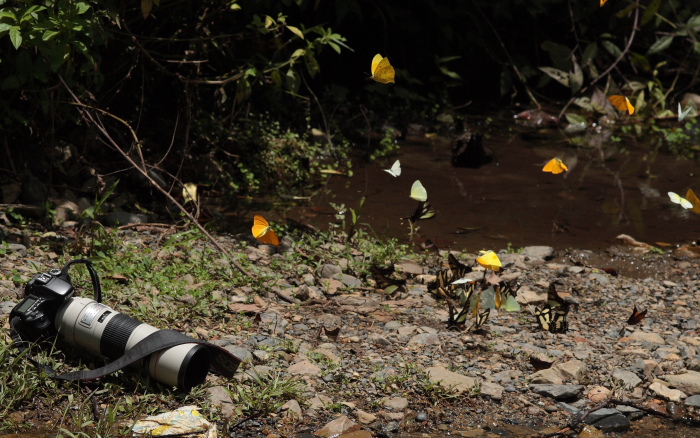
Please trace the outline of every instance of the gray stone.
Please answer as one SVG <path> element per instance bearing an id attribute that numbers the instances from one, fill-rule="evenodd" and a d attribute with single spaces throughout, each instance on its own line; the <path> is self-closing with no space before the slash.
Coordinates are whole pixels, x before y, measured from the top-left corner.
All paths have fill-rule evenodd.
<path id="1" fill-rule="evenodd" d="M 695 395 L 688 397 L 685 401 L 685 405 L 695 407 L 700 407 L 700 395 Z"/>
<path id="2" fill-rule="evenodd" d="M 584 423 L 592 425 L 606 433 L 613 432 L 620 432 L 629 429 L 630 425 L 630 420 L 618 410 L 609 408 L 600 409 L 589 414 L 583 421 Z"/>
<path id="3" fill-rule="evenodd" d="M 613 378 L 621 380 L 628 389 L 632 389 L 639 385 L 643 381 L 636 374 L 630 371 L 619 368 L 616 368 L 612 374 Z"/>
<path id="4" fill-rule="evenodd" d="M 403 272 L 409 274 L 418 275 L 423 274 L 423 267 L 413 262 L 409 261 L 402 261 L 394 265 L 397 272 Z"/>
<path id="5" fill-rule="evenodd" d="M 102 220 L 106 225 L 111 226 L 115 226 L 131 224 L 148 223 L 150 218 L 144 214 L 137 214 L 126 212 L 118 211 L 108 213 L 104 216 Z"/>
<path id="6" fill-rule="evenodd" d="M 416 419 L 417 422 L 423 422 L 428 420 L 428 415 L 426 412 L 422 411 L 423 412 L 418 413 L 415 419 Z"/>
<path id="7" fill-rule="evenodd" d="M 368 340 L 370 343 L 381 346 L 387 346 L 391 345 L 391 341 L 385 337 L 379 334 L 374 333 L 370 335 L 369 334 Z"/>
<path id="8" fill-rule="evenodd" d="M 582 411 L 578 408 L 570 404 L 563 402 L 558 402 L 556 405 L 559 409 L 570 413 L 574 415 L 574 416 L 578 416 L 581 412 Z"/>
<path id="9" fill-rule="evenodd" d="M 658 334 L 639 331 L 635 331 L 629 336 L 631 339 L 643 342 L 662 345 L 666 343 L 664 339 Z"/>
<path id="10" fill-rule="evenodd" d="M 25 245 L 16 243 L 10 243 L 8 244 L 3 244 L 3 248 L 7 250 L 8 250 L 9 253 L 18 253 L 21 257 L 26 257 L 27 253 L 27 248 Z"/>
<path id="11" fill-rule="evenodd" d="M 614 407 L 632 421 L 638 419 L 642 418 L 644 416 L 644 412 L 638 409 L 631 406 L 622 405 L 618 405 Z"/>
<path id="12" fill-rule="evenodd" d="M 303 375 L 318 376 L 321 372 L 321 368 L 307 360 L 303 360 L 290 366 L 287 370 L 287 372 L 293 375 Z"/>
<path id="13" fill-rule="evenodd" d="M 320 267 L 318 271 L 318 275 L 322 278 L 331 278 L 333 275 L 341 273 L 342 271 L 341 267 L 336 265 L 329 264 L 325 264 Z"/>
<path id="14" fill-rule="evenodd" d="M 560 372 L 557 368 L 552 367 L 552 368 L 541 370 L 536 372 L 529 376 L 529 381 L 535 384 L 548 384 L 559 385 L 563 384 L 563 377 Z"/>
<path id="15" fill-rule="evenodd" d="M 440 343 L 438 335 L 431 333 L 422 333 L 414 336 L 408 341 L 409 345 L 417 344 L 418 345 L 435 345 Z"/>
<path id="16" fill-rule="evenodd" d="M 361 287 L 362 283 L 359 279 L 353 276 L 346 274 L 338 273 L 331 276 L 331 278 L 342 282 L 345 286 L 353 288 Z"/>
<path id="17" fill-rule="evenodd" d="M 481 383 L 480 390 L 480 394 L 484 396 L 488 396 L 492 399 L 497 400 L 502 400 L 502 394 L 504 389 L 502 386 L 492 382 L 485 382 L 487 381 Z"/>
<path id="18" fill-rule="evenodd" d="M 584 387 L 581 385 L 567 385 L 545 384 L 529 384 L 529 389 L 535 393 L 553 398 L 556 400 L 565 400 L 577 397 Z"/>
<path id="19" fill-rule="evenodd" d="M 0 302 L 0 315 L 5 315 L 9 314 L 16 305 L 18 303 L 16 303 L 12 301 L 6 301 L 4 302 Z"/>
<path id="20" fill-rule="evenodd" d="M 207 391 L 211 404 L 218 407 L 221 413 L 224 418 L 229 418 L 235 415 L 235 410 L 234 406 L 233 401 L 229 394 L 224 387 L 220 386 L 215 386 L 213 387 L 207 388 L 206 392 Z"/>
<path id="21" fill-rule="evenodd" d="M 252 362 L 253 356 L 251 352 L 241 347 L 230 345 L 226 345 L 224 348 L 230 353 L 242 361 L 247 361 Z"/>
<path id="22" fill-rule="evenodd" d="M 382 403 L 386 408 L 394 410 L 402 410 L 407 408 L 409 404 L 408 399 L 403 397 L 390 397 L 382 400 Z"/>
<path id="23" fill-rule="evenodd" d="M 553 258 L 555 252 L 553 247 L 545 246 L 528 246 L 523 249 L 522 254 L 524 256 L 531 259 L 536 259 L 549 260 Z"/>

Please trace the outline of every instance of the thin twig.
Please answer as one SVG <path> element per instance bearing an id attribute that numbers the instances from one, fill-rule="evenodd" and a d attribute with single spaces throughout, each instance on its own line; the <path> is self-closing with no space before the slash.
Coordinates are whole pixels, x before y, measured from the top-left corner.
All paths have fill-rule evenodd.
<path id="1" fill-rule="evenodd" d="M 100 118 L 86 109 L 91 108 L 97 112 L 98 109 L 84 105 L 65 82 L 60 75 L 59 78 L 79 109 L 86 121 L 93 124 L 112 147 L 116 150 L 136 169 L 159 191 L 183 213 L 187 216 L 190 220 L 217 248 L 222 253 L 226 256 L 231 264 L 243 274 L 249 277 L 254 277 L 240 265 L 224 247 L 202 226 L 196 218 L 175 199 L 172 195 L 153 180 L 146 169 L 145 162 L 143 167 L 139 166 L 117 143 L 110 135 Z M 109 115 L 113 118 L 127 124 L 122 119 L 100 110 L 102 112 Z M 137 144 L 140 144 L 135 133 L 129 127 Z"/>

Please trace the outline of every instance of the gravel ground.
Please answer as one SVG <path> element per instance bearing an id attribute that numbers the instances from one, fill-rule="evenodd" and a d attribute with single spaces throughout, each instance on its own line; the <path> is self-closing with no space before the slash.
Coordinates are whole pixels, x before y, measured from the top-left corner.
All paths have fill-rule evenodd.
<path id="1" fill-rule="evenodd" d="M 274 414 L 242 423 L 235 431 L 235 436 L 343 436 L 350 438 L 377 436 L 525 436 L 556 433 L 594 437 L 603 432 L 623 432 L 643 436 L 638 430 L 667 430 L 695 425 L 695 411 L 700 405 L 700 336 L 698 332 L 698 262 L 689 251 L 658 254 L 620 246 L 595 254 L 587 251 L 557 252 L 553 248 L 532 246 L 519 253 L 498 253 L 504 268 L 503 278 L 521 283 L 516 297 L 522 308 L 520 312 L 491 311 L 488 321 L 478 330 L 449 328 L 447 306 L 428 289 L 439 271 L 448 268 L 446 251 L 396 263 L 394 278 L 407 279 L 405 290 L 387 297 L 370 276 L 353 273 L 343 257 L 316 269 L 298 265 L 297 274 L 267 285 L 262 296 L 245 287 L 223 292 L 231 310 L 250 314 L 251 326 L 235 333 L 215 333 L 202 326 L 196 333 L 246 359 L 236 378 L 244 382 L 256 374 L 301 379 L 305 395 L 298 400 L 291 400 Z M 533 312 L 547 302 L 551 283 L 570 308 L 566 333 L 551 333 L 540 328 Z M 208 392 L 213 406 L 220 410 L 223 425 L 236 409 L 218 376 L 208 376 Z M 286 257 L 262 246 L 246 248 L 245 254 L 264 274 L 273 259 Z M 21 245 L 14 245 L 0 266 L 5 278 L 20 265 L 27 272 Z M 0 311 L 7 314 L 17 301 L 17 287 L 7 280 L 0 284 L 3 296 Z M 626 325 L 634 307 L 649 312 L 637 325 Z M 475 254 L 453 252 L 461 261 L 479 271 Z M 55 254 L 44 253 L 43 265 L 56 265 Z M 148 234 L 130 233 L 124 239 L 156 239 Z M 683 429 L 673 436 L 697 436 Z M 339 244 L 328 249 L 347 254 Z M 673 417 L 659 424 L 658 417 Z M 354 249 L 353 258 L 363 257 Z M 222 237 L 224 245 L 232 240 Z"/>

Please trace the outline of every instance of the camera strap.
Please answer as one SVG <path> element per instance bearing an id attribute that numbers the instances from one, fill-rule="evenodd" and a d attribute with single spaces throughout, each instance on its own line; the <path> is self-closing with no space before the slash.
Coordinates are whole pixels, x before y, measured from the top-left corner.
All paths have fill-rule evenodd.
<path id="1" fill-rule="evenodd" d="M 195 339 L 173 330 L 159 330 L 144 338 L 122 356 L 110 363 L 97 369 L 77 371 L 61 374 L 49 366 L 40 363 L 28 356 L 29 361 L 43 371 L 51 378 L 70 381 L 95 379 L 113 373 L 155 353 L 178 345 L 194 343 L 204 345 L 208 350 L 212 358 L 210 370 L 228 378 L 232 378 L 242 360 L 225 349 L 206 341 Z"/>

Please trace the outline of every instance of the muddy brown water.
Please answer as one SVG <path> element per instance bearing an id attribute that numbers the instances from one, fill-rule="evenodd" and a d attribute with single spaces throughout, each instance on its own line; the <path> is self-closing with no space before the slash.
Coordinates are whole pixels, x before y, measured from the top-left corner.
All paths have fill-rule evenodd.
<path id="1" fill-rule="evenodd" d="M 672 191 L 684 195 L 689 187 L 700 193 L 700 165 L 697 160 L 681 159 L 662 149 L 625 138 L 618 142 L 610 141 L 610 132 L 590 133 L 580 138 L 580 145 L 572 146 L 563 132 L 557 130 L 539 131 L 514 127 L 511 120 L 511 126 L 483 139 L 494 152 L 497 160 L 478 169 L 455 168 L 450 164 L 451 152 L 448 140 L 402 142 L 399 153 L 378 163 L 357 163 L 352 177 L 331 175 L 325 191 L 313 197 L 301 214 L 309 222 L 324 228 L 329 220 L 330 202 L 357 209 L 361 198 L 366 198 L 358 221 L 378 236 L 391 236 L 407 242 L 409 228 L 407 220 L 418 204 L 408 196 L 414 180 L 420 180 L 427 190 L 429 202 L 439 211 L 435 218 L 419 222 L 420 232 L 414 240 L 418 243 L 430 240 L 440 247 L 473 252 L 483 249 L 504 249 L 510 244 L 513 248 L 532 245 L 548 245 L 560 250 L 570 248 L 597 250 L 608 248 L 620 233 L 648 243 L 674 245 L 692 242 L 700 238 L 700 216 L 670 202 L 667 192 Z M 543 165 L 557 155 L 569 166 L 569 172 L 557 175 L 541 172 Z M 396 178 L 385 172 L 397 158 L 401 161 L 402 174 Z"/>

